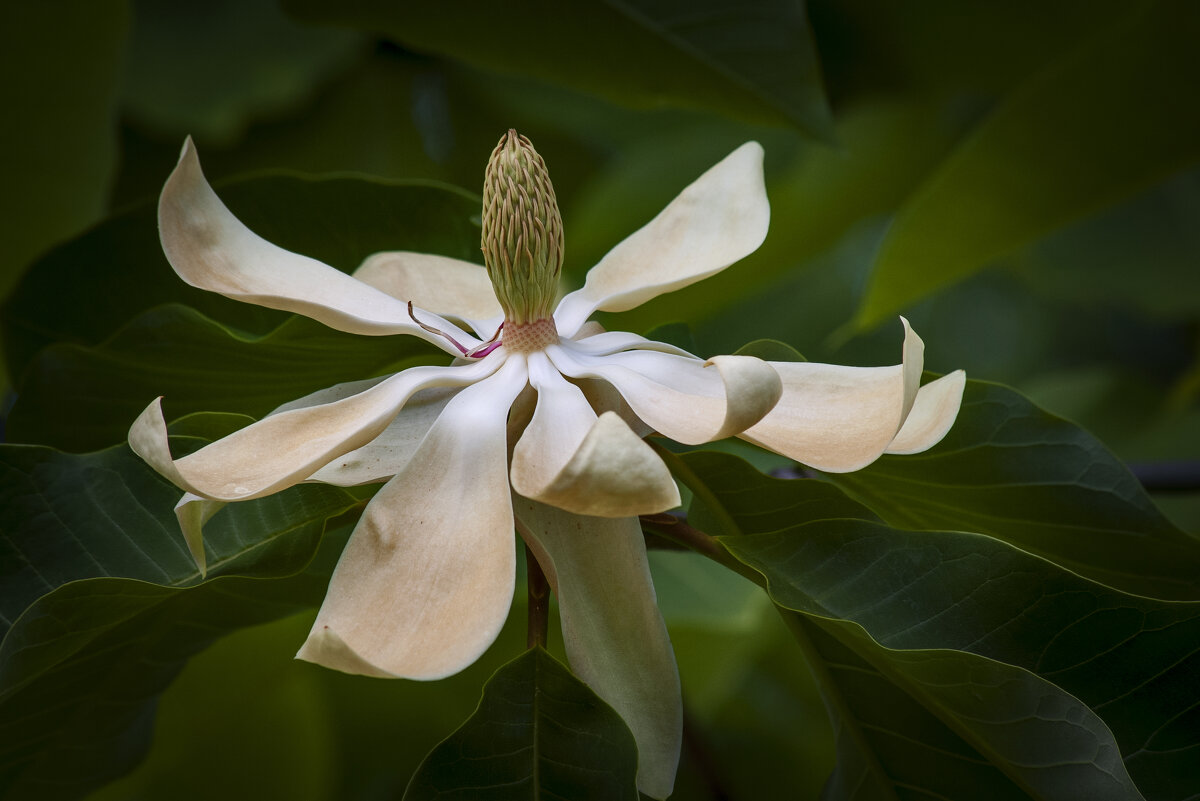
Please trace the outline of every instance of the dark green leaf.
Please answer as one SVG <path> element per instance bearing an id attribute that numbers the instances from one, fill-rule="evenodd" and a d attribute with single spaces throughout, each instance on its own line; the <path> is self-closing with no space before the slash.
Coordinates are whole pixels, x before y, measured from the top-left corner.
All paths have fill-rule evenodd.
<path id="1" fill-rule="evenodd" d="M 287 0 L 284 7 L 305 21 L 333 23 L 382 32 L 414 50 L 451 56 L 480 67 L 525 75 L 602 95 L 618 102 L 647 107 L 663 103 L 707 109 L 760 122 L 790 123 L 822 139 L 831 139 L 832 121 L 825 100 L 811 31 L 803 5 L 777 0 L 681 2 L 674 0 L 632 4 L 621 0 L 589 0 L 565 6 L 528 0 L 500 5 L 461 0 L 436 6 L 361 0 L 334 5 L 307 0 Z"/>
<path id="2" fill-rule="evenodd" d="M 54 3 L 20 3 L 7 6 L 0 32 L 0 56 L 3 60 L 3 79 L 0 83 L 0 108 L 4 108 L 5 123 L 0 126 L 0 153 L 4 153 L 5 190 L 0 204 L 0 240 L 5 248 L 0 265 L 0 297 L 5 296 L 27 264 L 45 249 L 94 221 L 104 210 L 116 162 L 116 101 L 119 74 L 128 24 L 128 4 L 123 0 L 65 0 Z"/>
<path id="3" fill-rule="evenodd" d="M 4 492 L 0 525 L 4 569 L 3 624 L 7 631 L 0 646 L 0 780 L 9 798 L 68 799 L 125 772 L 140 759 L 148 744 L 155 699 L 189 657 L 226 632 L 289 614 L 319 602 L 342 538 L 322 534 L 329 520 L 354 508 L 358 501 L 342 489 L 314 485 L 297 487 L 277 495 L 225 507 L 205 528 L 210 578 L 200 583 L 171 510 L 180 495 L 124 447 L 86 455 L 64 455 L 46 448 L 9 445 L 0 450 L 0 485 Z"/>
<path id="4" fill-rule="evenodd" d="M 297 315 L 266 336 L 240 336 L 186 307 L 174 305 L 147 311 L 98 348 L 64 344 L 48 347 L 33 360 L 7 424 L 11 441 L 35 442 L 78 452 L 124 441 L 131 423 L 155 397 L 163 396 L 167 418 L 208 410 L 234 412 L 261 418 L 283 403 L 337 383 L 373 377 L 419 361 L 445 363 L 440 351 L 411 336 L 365 337 L 339 332 Z"/>
<path id="5" fill-rule="evenodd" d="M 287 315 L 191 288 L 178 278 L 161 253 L 154 205 L 145 204 L 110 219 L 81 237 L 58 248 L 36 263 L 0 311 L 6 354 L 15 376 L 20 376 L 37 351 L 55 342 L 96 345 L 138 314 L 163 303 L 181 302 L 222 323 L 262 335 L 281 323 Z M 478 258 L 479 228 L 470 219 L 479 213 L 479 200 L 473 195 L 440 185 L 387 183 L 352 177 L 308 178 L 273 174 L 218 186 L 218 193 L 234 213 L 255 232 L 279 246 L 320 260 L 347 272 L 355 269 L 367 255 L 384 250 L 408 250 L 436 253 L 469 260 Z"/>
<path id="6" fill-rule="evenodd" d="M 918 299 L 965 276 L 1068 223 L 1134 194 L 1200 158 L 1200 107 L 1187 101 L 1200 78 L 1200 62 L 1194 56 L 1194 43 L 1200 35 L 1200 6 L 1185 0 L 1164 0 L 1135 8 L 1018 89 L 997 108 L 911 198 L 899 214 L 879 254 L 873 279 L 855 322 L 861 328 L 872 326 Z"/>
<path id="7" fill-rule="evenodd" d="M 1192 680 L 1200 669 L 1200 603 L 1163 602 L 1116 592 L 991 538 L 975 534 L 924 531 L 911 533 L 860 520 L 822 520 L 787 531 L 756 533 L 757 521 L 742 513 L 746 535 L 722 538 L 728 550 L 767 577 L 771 596 L 781 606 L 814 617 L 854 621 L 886 649 L 956 649 L 1027 670 L 1065 690 L 1100 715 L 1116 737 L 1130 773 L 1150 798 L 1179 799 L 1195 780 L 1200 750 L 1200 687 Z"/>
<path id="8" fill-rule="evenodd" d="M 426 758 L 405 792 L 405 800 L 434 799 L 637 799 L 635 783 L 637 751 L 633 736 L 617 714 L 543 649 L 535 648 L 498 670 L 485 686 L 480 705 L 470 719 Z"/>
<path id="9" fill-rule="evenodd" d="M 162 0 L 135 0 L 135 23 L 124 74 L 123 101 L 128 114 L 140 125 L 181 138 L 193 134 L 202 145 L 209 142 L 227 144 L 239 137 L 251 121 L 287 111 L 305 101 L 317 85 L 349 62 L 360 48 L 361 39 L 351 33 L 299 25 L 282 14 L 274 0 L 220 0 L 198 7 Z"/>
<path id="10" fill-rule="evenodd" d="M 1068 422 L 1041 411 L 1017 393 L 999 385 L 968 380 L 961 412 L 945 440 L 928 452 L 904 456 L 886 456 L 859 472 L 827 476 L 894 526 L 909 528 L 954 529 L 985 533 L 1042 556 L 1094 580 L 1126 592 L 1174 600 L 1200 599 L 1200 543 L 1165 520 L 1127 468 L 1090 434 Z"/>
<path id="11" fill-rule="evenodd" d="M 966 798 L 994 801 L 1105 799 L 1131 801 L 1142 798 L 1125 771 L 1111 734 L 1090 709 L 1054 685 L 1018 668 L 957 651 L 891 651 L 879 646 L 852 624 L 784 613 L 817 676 L 834 724 L 839 761 L 822 798 L 891 801 L 903 798 Z"/>

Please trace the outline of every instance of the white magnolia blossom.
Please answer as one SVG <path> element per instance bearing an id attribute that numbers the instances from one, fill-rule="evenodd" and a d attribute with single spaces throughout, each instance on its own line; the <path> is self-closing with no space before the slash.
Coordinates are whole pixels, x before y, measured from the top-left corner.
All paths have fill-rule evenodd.
<path id="1" fill-rule="evenodd" d="M 257 498 L 308 480 L 346 486 L 385 481 L 364 511 L 334 571 L 324 603 L 298 657 L 349 673 L 430 680 L 453 674 L 475 661 L 497 637 L 515 593 L 514 525 L 537 558 L 558 598 L 567 655 L 574 671 L 624 717 L 639 746 L 638 788 L 661 799 L 672 790 L 681 744 L 681 699 L 674 656 L 652 587 L 638 515 L 664 512 L 681 503 L 672 475 L 642 437 L 651 432 L 692 446 L 735 435 L 825 472 L 857 470 L 884 454 L 921 452 L 941 440 L 957 415 L 965 376 L 959 371 L 920 387 L 923 345 L 906 321 L 902 364 L 876 368 L 769 362 L 739 355 L 704 359 L 630 333 L 606 332 L 587 320 L 595 311 L 623 311 L 712 275 L 754 251 L 766 236 L 769 217 L 759 144 L 746 143 L 696 180 L 649 223 L 616 246 L 589 273 L 583 287 L 562 297 L 550 318 L 498 329 L 506 317 L 485 267 L 440 256 L 403 252 L 376 253 L 351 276 L 312 259 L 286 251 L 258 237 L 233 216 L 206 182 L 190 139 L 160 198 L 159 219 L 164 252 L 181 279 L 194 286 L 267 307 L 303 314 L 339 330 L 366 335 L 408 334 L 424 339 L 456 358 L 451 366 L 425 366 L 317 392 L 187 456 L 173 459 L 158 398 L 131 427 L 129 443 L 142 458 L 187 493 L 176 509 L 190 549 L 202 571 L 205 563 L 200 526 L 222 503 Z"/>

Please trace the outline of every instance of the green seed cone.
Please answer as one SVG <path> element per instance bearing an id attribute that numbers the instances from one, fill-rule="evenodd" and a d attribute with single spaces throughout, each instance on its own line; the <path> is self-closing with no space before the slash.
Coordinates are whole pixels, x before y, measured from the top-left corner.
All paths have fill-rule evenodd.
<path id="1" fill-rule="evenodd" d="M 527 138 L 510 129 L 500 140 L 487 165 L 483 190 L 482 246 L 485 263 L 498 299 L 510 325 L 522 325 L 550 317 L 553 311 L 563 259 L 563 226 L 554 191 L 545 163 Z"/>

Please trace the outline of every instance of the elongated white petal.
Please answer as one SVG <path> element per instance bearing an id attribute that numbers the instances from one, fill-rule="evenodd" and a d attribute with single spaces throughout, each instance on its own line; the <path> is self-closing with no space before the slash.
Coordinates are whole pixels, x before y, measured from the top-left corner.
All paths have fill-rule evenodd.
<path id="1" fill-rule="evenodd" d="M 421 389 L 470 384 L 492 374 L 502 362 L 504 354 L 495 354 L 479 362 L 459 367 L 418 366 L 397 374 L 363 392 L 333 403 L 276 413 L 178 460 L 171 458 L 160 398 L 153 401 L 132 425 L 128 438 L 132 449 L 163 476 L 185 490 L 210 499 L 227 501 L 244 500 L 270 494 L 304 480 L 331 460 L 360 447 L 381 433 L 408 398 Z"/>
<path id="2" fill-rule="evenodd" d="M 158 213 L 161 241 L 166 256 L 178 275 L 188 284 L 246 302 L 305 315 L 337 329 L 357 334 L 410 334 L 426 340 L 452 353 L 457 353 L 445 339 L 420 327 L 409 318 L 407 304 L 316 260 L 284 250 L 253 233 L 234 216 L 211 189 L 202 172 L 191 138 L 184 145 L 179 163 L 167 181 L 160 198 Z M 478 344 L 472 336 L 428 313 L 421 320 L 448 333 L 468 347 Z"/>
<path id="3" fill-rule="evenodd" d="M 902 317 L 904 328 L 903 364 L 876 368 L 852 367 L 806 362 L 770 363 L 779 373 L 783 381 L 783 394 L 779 402 L 767 416 L 740 436 L 745 439 L 817 469 L 829 472 L 850 472 L 870 464 L 888 449 L 904 424 L 917 396 L 923 361 L 923 343 Z"/>
<path id="4" fill-rule="evenodd" d="M 618 244 L 588 273 L 584 287 L 564 297 L 554 315 L 560 334 L 570 338 L 595 310 L 618 312 L 631 309 L 659 295 L 687 286 L 714 274 L 754 251 L 765 240 L 769 221 L 769 208 L 762 172 L 763 150 L 757 142 L 744 144 L 685 188 L 656 218 Z"/>
<path id="5" fill-rule="evenodd" d="M 755 423 L 770 411 L 780 397 L 781 385 L 779 376 L 766 362 L 747 356 L 718 356 L 706 363 L 698 359 L 645 350 L 625 351 L 597 358 L 570 349 L 571 342 L 546 349 L 547 354 L 562 373 L 575 378 L 598 378 L 613 384 L 640 420 L 665 436 L 686 444 L 701 444 L 737 434 Z"/>
<path id="6" fill-rule="evenodd" d="M 910 454 L 922 452 L 932 447 L 942 440 L 954 423 L 960 408 L 966 378 L 964 370 L 957 370 L 920 387 L 912 408 L 900 431 L 885 451 L 891 454 Z"/>
<path id="7" fill-rule="evenodd" d="M 579 388 L 563 379 L 542 353 L 529 354 L 530 382 L 538 392 L 536 410 L 514 449 L 511 472 L 513 490 L 523 495 L 581 515 L 624 517 L 661 512 L 680 505 L 678 489 L 661 459 L 612 411 L 598 417 Z"/>
<path id="8" fill-rule="evenodd" d="M 437 388 L 420 391 L 407 401 L 384 431 L 366 444 L 331 461 L 310 476 L 308 481 L 344 486 L 353 486 L 387 480 L 402 470 L 409 462 L 445 407 L 459 390 L 452 388 Z"/>
<path id="9" fill-rule="evenodd" d="M 656 599 L 647 563 L 642 532 L 636 518 L 595 518 L 578 516 L 522 498 L 513 499 L 521 534 L 535 553 L 557 595 L 565 649 L 573 671 L 620 714 L 633 733 L 639 749 L 638 789 L 655 798 L 666 798 L 673 788 L 682 738 L 682 710 L 679 680 L 673 650 Z"/>
<path id="10" fill-rule="evenodd" d="M 616 331 L 609 332 L 601 330 L 582 339 L 575 339 L 568 342 L 568 347 L 574 352 L 600 356 L 633 349 L 654 351 L 674 354 L 691 358 L 696 358 L 693 354 L 673 345 L 648 339 L 632 333 Z M 580 330 L 580 334 L 585 333 L 586 328 Z"/>
<path id="11" fill-rule="evenodd" d="M 412 459 L 370 502 L 334 570 L 327 594 L 311 631 L 296 657 L 342 671 L 376 676 L 434 679 L 453 674 L 474 662 L 495 639 L 508 613 L 514 587 L 515 557 L 511 495 L 507 478 L 506 421 L 509 407 L 526 383 L 525 365 L 519 356 L 508 360 L 494 376 L 462 390 L 449 402 Z"/>
<path id="12" fill-rule="evenodd" d="M 489 338 L 503 319 L 503 312 L 497 300 L 485 267 L 445 256 L 404 251 L 377 253 L 371 256 L 353 273 L 353 277 L 399 300 L 413 302 L 416 306 L 442 316 L 460 320 L 472 326 L 481 337 Z"/>

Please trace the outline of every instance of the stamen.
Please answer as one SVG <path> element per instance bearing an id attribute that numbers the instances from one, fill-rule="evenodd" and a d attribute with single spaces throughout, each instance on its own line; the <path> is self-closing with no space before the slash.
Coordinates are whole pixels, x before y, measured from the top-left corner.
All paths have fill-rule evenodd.
<path id="1" fill-rule="evenodd" d="M 467 349 L 448 334 L 433 327 L 423 323 L 416 318 L 413 309 L 413 301 L 408 301 L 408 313 L 413 322 L 428 332 L 436 334 L 441 336 L 447 340 L 465 356 L 471 356 Z"/>

